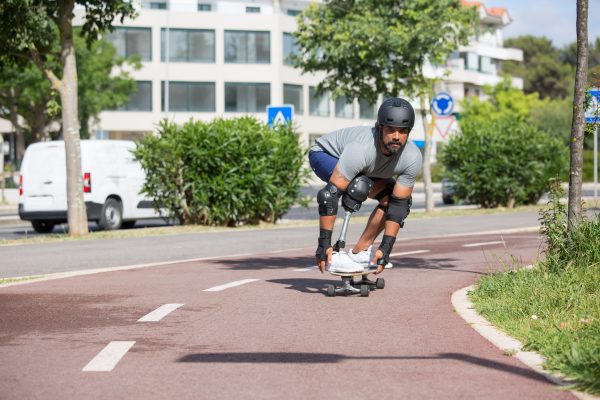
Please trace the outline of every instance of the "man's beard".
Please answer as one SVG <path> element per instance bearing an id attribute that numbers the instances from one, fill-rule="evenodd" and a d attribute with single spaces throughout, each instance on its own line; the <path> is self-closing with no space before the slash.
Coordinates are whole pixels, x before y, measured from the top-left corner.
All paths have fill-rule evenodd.
<path id="1" fill-rule="evenodd" d="M 401 142 L 392 142 L 385 144 L 384 142 L 384 147 L 389 154 L 392 155 L 398 152 L 401 152 L 404 146 L 403 145 Z M 399 147 L 395 147 L 391 146 L 392 144 L 397 144 L 398 146 Z"/>

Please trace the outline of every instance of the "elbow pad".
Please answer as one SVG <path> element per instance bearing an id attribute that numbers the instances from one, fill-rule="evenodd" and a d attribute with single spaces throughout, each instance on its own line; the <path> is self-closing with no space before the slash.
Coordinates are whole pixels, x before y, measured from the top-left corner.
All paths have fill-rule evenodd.
<path id="1" fill-rule="evenodd" d="M 410 208 L 412 203 L 412 195 L 408 198 L 402 199 L 395 197 L 391 194 L 387 210 L 386 219 L 398 223 L 402 228 L 404 224 L 404 221 L 410 212 Z"/>
<path id="2" fill-rule="evenodd" d="M 319 210 L 319 216 L 326 216 L 337 215 L 339 199 L 342 196 L 343 192 L 334 185 L 328 182 L 325 187 L 319 191 L 317 195 L 317 199 Z"/>

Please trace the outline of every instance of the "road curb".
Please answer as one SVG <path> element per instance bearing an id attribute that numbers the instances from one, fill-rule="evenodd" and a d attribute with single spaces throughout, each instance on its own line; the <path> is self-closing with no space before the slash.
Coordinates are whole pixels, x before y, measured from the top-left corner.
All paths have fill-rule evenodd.
<path id="1" fill-rule="evenodd" d="M 499 330 L 483 317 L 476 312 L 469 298 L 468 294 L 475 289 L 475 285 L 470 285 L 454 292 L 451 297 L 452 304 L 456 312 L 474 329 L 482 336 L 506 354 L 516 358 L 524 364 L 551 382 L 561 386 L 567 386 L 571 383 L 563 377 L 548 371 L 543 368 L 543 364 L 546 360 L 544 356 L 532 351 L 521 351 L 523 344 L 516 339 Z M 578 391 L 568 390 L 577 398 L 583 400 L 600 400 L 600 397 Z"/>

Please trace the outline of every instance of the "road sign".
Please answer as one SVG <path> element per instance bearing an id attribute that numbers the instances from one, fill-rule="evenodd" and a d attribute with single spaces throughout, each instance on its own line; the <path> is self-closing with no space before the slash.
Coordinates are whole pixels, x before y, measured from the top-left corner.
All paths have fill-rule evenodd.
<path id="1" fill-rule="evenodd" d="M 454 101 L 452 97 L 449 93 L 443 92 L 439 92 L 433 98 L 431 106 L 434 113 L 439 116 L 448 116 L 452 113 L 454 105 Z"/>
<path id="2" fill-rule="evenodd" d="M 586 123 L 600 123 L 600 89 L 595 88 L 587 91 L 592 97 L 592 103 L 591 107 L 587 110 L 585 115 L 586 117 Z"/>
<path id="3" fill-rule="evenodd" d="M 294 106 L 292 105 L 275 106 L 269 105 L 267 108 L 268 125 L 272 126 L 276 124 L 287 124 L 291 123 L 293 118 Z"/>
<path id="4" fill-rule="evenodd" d="M 456 119 L 453 115 L 448 116 L 444 117 L 439 116 L 434 118 L 434 124 L 435 128 L 438 132 L 442 139 L 445 139 L 449 132 Z"/>

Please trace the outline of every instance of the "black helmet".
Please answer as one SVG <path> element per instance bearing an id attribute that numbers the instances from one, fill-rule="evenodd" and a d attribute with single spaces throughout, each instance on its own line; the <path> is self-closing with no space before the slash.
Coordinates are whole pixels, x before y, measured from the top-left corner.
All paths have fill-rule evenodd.
<path id="1" fill-rule="evenodd" d="M 412 129 L 414 125 L 415 117 L 415 113 L 413 108 L 409 102 L 401 98 L 393 97 L 385 100 L 379 108 L 377 118 L 378 125 L 386 125 L 394 127 L 405 127 Z"/>

